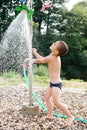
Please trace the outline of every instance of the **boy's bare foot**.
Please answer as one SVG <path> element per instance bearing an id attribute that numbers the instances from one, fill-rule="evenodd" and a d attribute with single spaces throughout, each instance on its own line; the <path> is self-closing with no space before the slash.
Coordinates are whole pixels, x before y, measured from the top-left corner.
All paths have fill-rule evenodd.
<path id="1" fill-rule="evenodd" d="M 74 117 L 72 116 L 73 117 L 69 117 L 65 125 L 64 126 L 64 127 L 71 126 L 72 126 L 73 120 L 74 122 Z"/>
<path id="2" fill-rule="evenodd" d="M 53 120 L 53 116 L 48 116 L 48 115 L 44 118 L 47 120 Z"/>

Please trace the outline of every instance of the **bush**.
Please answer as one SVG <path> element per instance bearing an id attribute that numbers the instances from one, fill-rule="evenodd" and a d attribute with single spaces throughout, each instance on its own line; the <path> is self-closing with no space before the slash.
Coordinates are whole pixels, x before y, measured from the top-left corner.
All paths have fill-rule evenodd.
<path id="1" fill-rule="evenodd" d="M 48 71 L 47 67 L 43 65 L 40 65 L 34 68 L 34 74 L 40 76 L 48 76 Z"/>

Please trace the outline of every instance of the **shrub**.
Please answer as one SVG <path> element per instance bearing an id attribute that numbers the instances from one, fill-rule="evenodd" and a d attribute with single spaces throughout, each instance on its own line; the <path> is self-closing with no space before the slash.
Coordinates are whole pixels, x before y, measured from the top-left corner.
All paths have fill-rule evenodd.
<path id="1" fill-rule="evenodd" d="M 34 68 L 34 74 L 40 76 L 48 76 L 48 71 L 47 67 L 43 65 L 40 65 Z"/>

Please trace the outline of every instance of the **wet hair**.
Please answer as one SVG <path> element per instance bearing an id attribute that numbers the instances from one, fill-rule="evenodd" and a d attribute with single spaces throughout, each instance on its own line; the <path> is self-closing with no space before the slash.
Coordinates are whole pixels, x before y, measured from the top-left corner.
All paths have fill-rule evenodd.
<path id="1" fill-rule="evenodd" d="M 68 52 L 69 48 L 68 50 L 68 45 L 63 41 L 58 41 L 58 48 L 57 49 L 59 53 L 58 55 L 61 56 L 65 56 Z"/>

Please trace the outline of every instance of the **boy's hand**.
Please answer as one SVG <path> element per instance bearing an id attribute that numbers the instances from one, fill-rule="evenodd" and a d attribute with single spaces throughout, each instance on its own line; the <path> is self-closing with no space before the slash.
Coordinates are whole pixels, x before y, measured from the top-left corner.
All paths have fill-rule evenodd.
<path id="1" fill-rule="evenodd" d="M 35 63 L 36 59 L 33 59 L 29 60 L 29 63 L 31 64 Z"/>
<path id="2" fill-rule="evenodd" d="M 24 60 L 24 64 L 22 64 L 25 69 L 26 67 L 24 66 L 29 65 L 29 63 L 32 64 L 36 62 L 36 59 L 31 59 L 27 58 Z"/>
<path id="3" fill-rule="evenodd" d="M 33 54 L 37 53 L 37 49 L 36 48 L 32 48 L 32 50 Z"/>

